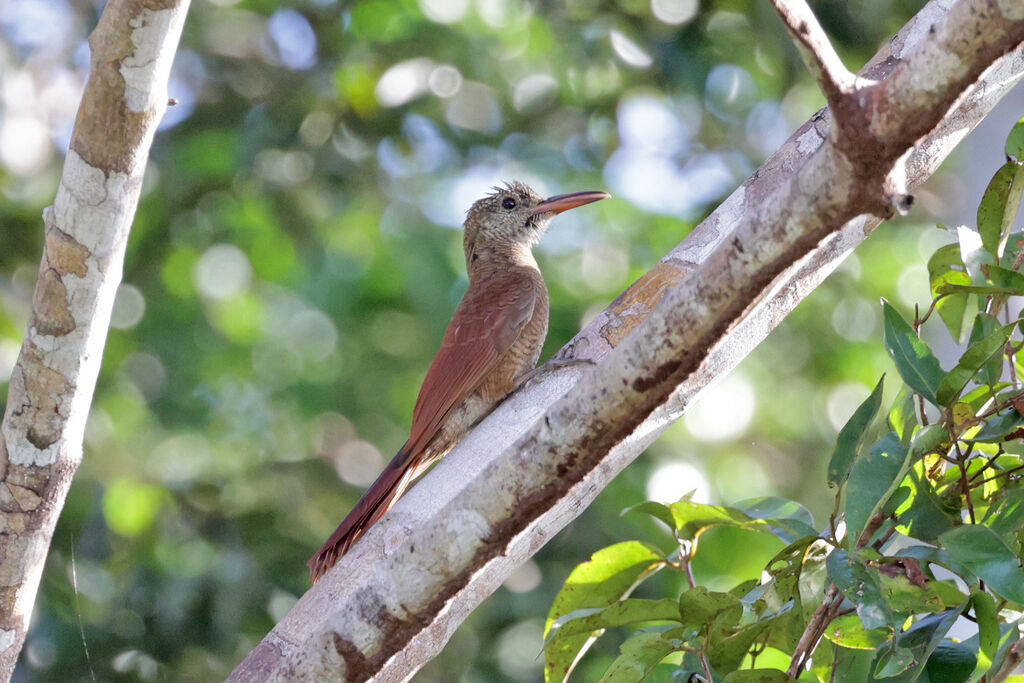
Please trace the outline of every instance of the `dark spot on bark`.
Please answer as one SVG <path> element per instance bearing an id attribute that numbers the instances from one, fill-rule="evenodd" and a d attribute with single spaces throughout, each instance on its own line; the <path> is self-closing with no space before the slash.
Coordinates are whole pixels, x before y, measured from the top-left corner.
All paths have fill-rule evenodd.
<path id="1" fill-rule="evenodd" d="M 333 641 L 333 645 L 336 651 L 343 659 L 346 665 L 346 678 L 349 680 L 356 680 L 360 676 L 366 676 L 369 670 L 371 676 L 373 672 L 368 669 L 368 660 L 356 646 L 336 633 L 332 633 Z"/>
<path id="2" fill-rule="evenodd" d="M 37 431 L 35 427 L 30 427 L 27 432 L 26 437 L 28 441 L 38 449 L 43 450 L 50 446 L 57 440 L 57 436 L 51 433 L 43 434 Z"/>
<path id="3" fill-rule="evenodd" d="M 742 242 L 738 237 L 734 237 L 732 241 L 733 248 L 743 254 L 745 250 L 744 250 Z"/>
<path id="4" fill-rule="evenodd" d="M 633 381 L 632 388 L 639 393 L 643 393 L 661 384 L 678 370 L 681 364 L 680 360 L 672 360 L 656 368 L 651 376 L 647 377 L 639 377 Z"/>

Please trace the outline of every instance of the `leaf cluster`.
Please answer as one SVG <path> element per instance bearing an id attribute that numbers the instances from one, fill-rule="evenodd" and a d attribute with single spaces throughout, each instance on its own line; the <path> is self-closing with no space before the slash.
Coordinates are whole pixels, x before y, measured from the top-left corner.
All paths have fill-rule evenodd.
<path id="1" fill-rule="evenodd" d="M 798 503 L 771 496 L 724 506 L 695 503 L 687 496 L 670 506 L 648 501 L 626 511 L 650 514 L 670 528 L 676 544 L 670 553 L 640 541 L 625 541 L 599 551 L 572 572 L 553 603 L 545 628 L 545 681 L 566 681 L 590 645 L 609 628 L 629 626 L 633 630 L 601 681 L 699 680 L 733 682 L 794 680 L 1003 681 L 1022 656 L 1019 625 L 1024 617 L 1024 487 L 1020 486 L 1024 463 L 1024 368 L 1018 358 L 1024 326 L 1017 297 L 1024 296 L 1024 234 L 1012 232 L 1024 186 L 1024 118 L 1013 129 L 1006 144 L 1007 161 L 995 174 L 979 205 L 977 230 L 957 228 L 958 242 L 939 248 L 927 262 L 933 299 L 926 313 L 909 321 L 883 299 L 884 343 L 902 383 L 887 413 L 882 414 L 884 376 L 841 429 L 828 465 L 828 484 L 835 488 L 835 506 L 826 526 L 818 529 L 809 511 Z M 695 581 L 692 565 L 706 531 L 718 527 L 736 527 L 786 544 L 756 575 L 747 576 L 726 591 L 713 591 Z M 946 370 L 920 332 L 935 312 L 962 347 L 954 367 Z M 678 595 L 654 599 L 631 597 L 638 585 L 660 571 L 679 572 L 685 587 Z"/>

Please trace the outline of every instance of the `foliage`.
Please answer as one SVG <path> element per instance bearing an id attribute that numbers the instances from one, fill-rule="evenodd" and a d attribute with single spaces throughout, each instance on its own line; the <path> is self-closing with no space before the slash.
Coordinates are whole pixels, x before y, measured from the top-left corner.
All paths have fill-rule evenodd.
<path id="1" fill-rule="evenodd" d="M 1009 304 L 1024 295 L 1024 233 L 1010 233 L 1022 199 L 1015 180 L 1024 167 L 1020 144 L 1024 131 L 1022 118 L 1009 135 L 1006 164 L 998 170 L 978 206 L 978 230 L 958 228 L 959 242 L 939 248 L 928 261 L 934 297 L 928 312 L 910 322 L 883 299 L 884 344 L 904 384 L 885 420 L 879 418 L 884 377 L 841 429 L 828 468 L 829 485 L 836 487 L 834 510 L 824 529 L 815 528 L 811 513 L 798 503 L 775 497 L 746 500 L 731 506 L 697 504 L 688 495 L 670 506 L 648 501 L 625 511 L 650 514 L 671 529 L 677 546 L 670 554 L 638 541 L 622 542 L 599 551 L 572 572 L 552 605 L 545 627 L 545 680 L 565 681 L 587 648 L 608 628 L 628 625 L 639 629 L 629 635 L 601 681 L 681 680 L 691 673 L 708 682 L 811 680 L 994 681 L 1012 647 L 1018 648 L 1024 600 L 1024 488 L 1021 484 L 1024 467 L 1024 365 L 1019 358 L 1024 320 Z M 766 563 L 724 590 L 710 590 L 696 581 L 691 566 L 706 544 L 701 536 L 720 526 L 742 529 L 785 545 Z M 940 316 L 954 338 L 970 332 L 956 366 L 945 371 L 919 332 L 942 301 L 948 314 Z M 661 570 L 680 573 L 686 580 L 679 597 L 635 598 L 630 594 L 648 577 Z"/>

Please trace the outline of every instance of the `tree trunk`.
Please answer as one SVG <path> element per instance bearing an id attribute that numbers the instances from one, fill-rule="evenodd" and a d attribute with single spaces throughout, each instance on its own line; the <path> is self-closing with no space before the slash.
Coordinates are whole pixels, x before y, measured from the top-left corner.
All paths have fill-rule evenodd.
<path id="1" fill-rule="evenodd" d="M 937 0 L 928 4 L 857 77 L 845 71 L 804 4 L 774 0 L 832 105 L 803 125 L 771 159 L 653 269 L 631 287 L 566 347 L 562 354 L 595 359 L 595 367 L 564 369 L 504 402 L 309 591 L 233 673 L 230 681 L 348 680 L 404 681 L 439 651 L 468 614 L 530 556 L 585 508 L 603 487 L 653 441 L 702 390 L 731 370 L 883 220 L 911 203 L 908 189 L 921 183 L 1024 74 L 1024 4 L 1008 0 Z"/>
<path id="2" fill-rule="evenodd" d="M 126 243 L 139 198 L 146 161 L 156 127 L 167 105 L 166 85 L 188 7 L 188 0 L 110 0 L 90 40 L 92 54 L 91 68 L 54 204 L 44 211 L 45 243 L 27 332 L 10 381 L 9 395 L 0 435 L 0 680 L 10 680 L 23 644 L 50 542 L 73 476 L 81 460 L 84 429 L 101 362 L 112 306 L 120 279 Z"/>

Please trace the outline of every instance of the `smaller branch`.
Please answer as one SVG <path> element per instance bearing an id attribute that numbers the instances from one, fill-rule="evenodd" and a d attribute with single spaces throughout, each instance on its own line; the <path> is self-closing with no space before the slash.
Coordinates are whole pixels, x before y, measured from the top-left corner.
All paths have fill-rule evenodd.
<path id="1" fill-rule="evenodd" d="M 817 608 L 800 638 L 794 652 L 787 674 L 791 679 L 796 679 L 804 669 L 808 661 L 816 648 L 828 625 L 836 616 L 842 597 L 835 584 L 830 584 L 827 589 L 822 604 Z"/>
<path id="2" fill-rule="evenodd" d="M 961 475 L 961 488 L 966 500 L 970 520 L 971 524 L 977 524 L 974 506 L 971 494 L 972 487 L 968 478 L 967 470 L 966 459 L 959 445 L 959 441 L 950 426 L 949 433 L 957 454 L 957 462 Z"/>
<path id="3" fill-rule="evenodd" d="M 856 88 L 856 76 L 846 68 L 805 0 L 770 0 L 791 34 L 805 64 L 817 80 L 833 113 L 840 111 L 839 101 L 853 93 Z"/>
<path id="4" fill-rule="evenodd" d="M 680 548 L 680 563 L 685 572 L 690 588 L 695 588 L 697 584 L 693 573 L 691 564 L 693 545 L 692 541 L 680 537 L 677 530 L 676 538 Z"/>
<path id="5" fill-rule="evenodd" d="M 1001 683 L 1006 680 L 1009 676 L 1024 659 L 1024 640 L 1018 640 L 1008 648 L 1003 664 L 995 675 L 991 678 L 992 683 Z"/>
<path id="6" fill-rule="evenodd" d="M 987 483 L 1003 477 L 1009 476 L 1021 470 L 1024 470 L 1024 464 L 1004 471 L 975 483 L 968 488 L 976 488 L 982 486 Z"/>

